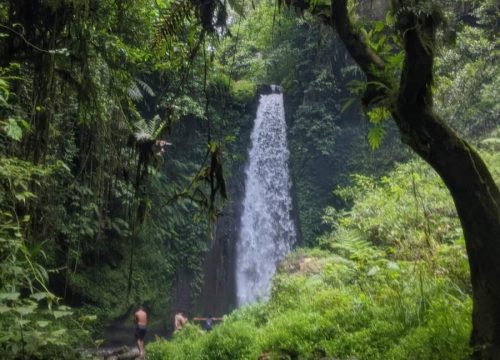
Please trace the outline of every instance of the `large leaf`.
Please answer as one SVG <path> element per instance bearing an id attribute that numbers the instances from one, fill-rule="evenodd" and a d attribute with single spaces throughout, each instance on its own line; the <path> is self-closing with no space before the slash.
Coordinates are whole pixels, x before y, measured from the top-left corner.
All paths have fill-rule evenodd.
<path id="1" fill-rule="evenodd" d="M 37 306 L 33 304 L 29 304 L 31 305 L 27 305 L 14 308 L 16 312 L 23 316 L 29 315 L 34 313 L 37 307 Z"/>
<path id="2" fill-rule="evenodd" d="M 20 141 L 22 137 L 22 129 L 18 124 L 18 123 L 15 119 L 11 118 L 9 118 L 4 126 L 4 130 L 7 136 L 11 139 L 16 141 Z"/>
<path id="3" fill-rule="evenodd" d="M 17 292 L 13 292 L 11 293 L 0 293 L 0 300 L 9 300 L 13 301 L 19 299 L 20 295 L 21 294 Z"/>

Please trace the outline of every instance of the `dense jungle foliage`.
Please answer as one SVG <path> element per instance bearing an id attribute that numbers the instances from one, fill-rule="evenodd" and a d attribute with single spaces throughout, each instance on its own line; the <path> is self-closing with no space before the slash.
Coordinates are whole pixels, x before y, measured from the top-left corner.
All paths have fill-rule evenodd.
<path id="1" fill-rule="evenodd" d="M 93 320 L 121 317 L 139 303 L 146 304 L 152 312 L 166 317 L 172 285 L 181 266 L 198 275 L 210 235 L 209 225 L 220 209 L 220 199 L 226 196 L 221 166 L 224 151 L 224 171 L 229 175 L 233 163 L 241 162 L 240 149 L 247 140 L 238 138 L 239 129 L 249 126 L 255 94 L 255 88 L 240 89 L 227 73 L 230 66 L 217 68 L 213 52 L 220 40 L 218 36 L 210 35 L 197 20 L 198 9 L 188 3 L 144 1 L 39 1 L 35 2 L 3 1 L 0 6 L 1 33 L 0 104 L 1 249 L 0 332 L 2 358 L 54 357 L 76 357 L 76 346 L 89 346 L 87 331 Z"/>
<path id="2" fill-rule="evenodd" d="M 226 198 L 237 199 L 242 188 L 246 152 L 259 89 L 265 84 L 280 84 L 285 97 L 295 209 L 301 245 L 283 264 L 274 280 L 269 301 L 236 310 L 211 332 L 201 335 L 199 327 L 189 326 L 168 341 L 159 341 L 147 346 L 149 359 L 355 358 L 360 359 L 466 359 L 470 354 L 472 294 L 465 242 L 452 198 L 438 175 L 400 143 L 398 131 L 385 108 L 364 108 L 357 98 L 365 88 L 364 76 L 325 19 L 324 9 L 330 2 L 311 1 L 305 13 L 272 1 L 237 1 L 123 0 L 2 0 L 0 8 L 0 356 L 7 359 L 79 358 L 82 349 L 99 345 L 98 324 L 110 319 L 127 318 L 136 304 L 145 304 L 155 319 L 165 319 L 172 313 L 173 291 L 187 272 L 192 302 L 198 296 L 203 279 L 202 264 L 213 237 L 213 229 Z M 437 32 L 439 45 L 434 70 L 434 108 L 454 130 L 479 149 L 498 185 L 500 181 L 499 79 L 497 38 L 499 7 L 493 0 L 455 2 L 443 0 L 435 3 L 443 12 L 444 23 Z M 348 6 L 371 49 L 386 54 L 392 71 L 398 72 L 404 60 L 394 46 L 402 40 L 387 31 L 395 22 L 394 17 L 370 18 L 366 3 L 351 1 Z"/>

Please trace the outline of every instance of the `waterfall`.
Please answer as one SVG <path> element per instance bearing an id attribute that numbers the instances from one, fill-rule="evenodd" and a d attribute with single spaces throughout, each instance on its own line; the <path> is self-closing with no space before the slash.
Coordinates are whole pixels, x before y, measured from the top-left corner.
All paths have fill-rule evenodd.
<path id="1" fill-rule="evenodd" d="M 249 152 L 249 163 L 246 169 L 245 191 L 241 221 L 241 228 L 237 245 L 236 276 L 237 297 L 239 305 L 267 297 L 271 279 L 276 270 L 277 264 L 291 249 L 296 239 L 295 227 L 291 217 L 292 203 L 290 192 L 291 188 L 291 183 L 288 171 L 288 164 L 289 152 L 287 147 L 286 130 L 283 102 L 283 94 L 274 93 L 267 95 L 261 95 L 257 114 L 251 136 L 251 148 Z"/>

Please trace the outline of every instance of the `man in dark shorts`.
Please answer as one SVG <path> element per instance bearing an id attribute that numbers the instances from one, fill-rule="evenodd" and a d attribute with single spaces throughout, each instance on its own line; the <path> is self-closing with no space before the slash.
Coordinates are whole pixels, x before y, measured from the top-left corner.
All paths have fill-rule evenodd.
<path id="1" fill-rule="evenodd" d="M 148 317 L 146 311 L 141 305 L 136 311 L 134 317 L 135 328 L 135 332 L 136 344 L 139 351 L 140 356 L 144 356 L 144 338 L 146 333 L 146 329 L 148 321 Z"/>

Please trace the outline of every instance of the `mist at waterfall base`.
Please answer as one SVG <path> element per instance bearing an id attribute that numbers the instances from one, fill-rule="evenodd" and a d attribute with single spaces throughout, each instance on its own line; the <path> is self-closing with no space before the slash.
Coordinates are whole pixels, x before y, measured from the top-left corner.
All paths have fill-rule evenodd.
<path id="1" fill-rule="evenodd" d="M 283 94 L 274 92 L 266 95 L 261 95 L 253 129 L 251 136 L 251 148 L 249 152 L 249 162 L 246 170 L 245 193 L 243 201 L 243 209 L 241 217 L 241 227 L 236 249 L 236 288 L 238 305 L 250 303 L 268 296 L 271 279 L 275 272 L 278 263 L 286 254 L 290 252 L 296 240 L 296 231 L 292 216 L 291 182 L 288 170 L 288 163 L 289 153 L 287 145 L 285 116 L 283 102 Z"/>

